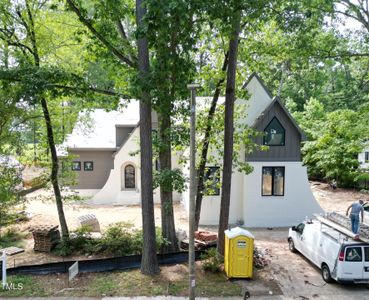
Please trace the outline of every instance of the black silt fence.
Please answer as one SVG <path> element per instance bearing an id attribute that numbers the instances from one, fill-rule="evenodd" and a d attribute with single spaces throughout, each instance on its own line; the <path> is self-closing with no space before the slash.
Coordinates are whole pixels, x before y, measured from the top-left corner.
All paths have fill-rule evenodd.
<path id="1" fill-rule="evenodd" d="M 79 273 L 98 272 L 102 272 L 118 270 L 126 270 L 139 268 L 141 264 L 141 255 L 131 255 L 129 256 L 125 256 L 110 258 L 83 260 L 79 260 Z M 77 261 L 62 261 L 64 262 L 47 263 L 45 264 L 20 266 L 7 269 L 7 275 L 43 275 L 68 272 L 68 269 Z M 158 261 L 160 265 L 168 265 L 188 262 L 188 252 L 175 252 L 177 253 L 162 254 L 158 254 Z M 196 251 L 194 259 L 199 260 L 203 251 Z M 0 279 L 1 277 L 1 271 L 0 273 Z M 0 266 L 2 265 L 0 261 Z"/>

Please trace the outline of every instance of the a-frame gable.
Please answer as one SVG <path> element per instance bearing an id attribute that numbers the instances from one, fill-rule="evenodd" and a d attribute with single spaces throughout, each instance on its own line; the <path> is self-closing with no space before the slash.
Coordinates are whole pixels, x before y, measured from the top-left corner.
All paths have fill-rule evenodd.
<path id="1" fill-rule="evenodd" d="M 242 87 L 247 89 L 251 84 L 253 80 L 256 80 L 260 85 L 264 91 L 271 99 L 273 98 L 272 94 L 268 88 L 266 86 L 264 82 L 258 75 L 256 72 L 253 72 L 248 78 Z"/>
<path id="2" fill-rule="evenodd" d="M 301 145 L 301 141 L 305 139 L 305 135 L 299 127 L 294 119 L 281 102 L 279 97 L 275 97 L 268 107 L 256 119 L 253 126 L 257 131 L 264 132 L 271 121 L 275 118 L 282 127 L 283 127 L 285 136 L 284 135 L 283 143 L 275 145 L 268 145 L 269 149 L 266 151 L 257 151 L 245 157 L 249 161 L 300 161 L 301 159 L 300 149 Z M 255 141 L 258 144 L 262 145 L 266 142 L 264 136 L 258 136 Z"/>
<path id="3" fill-rule="evenodd" d="M 258 116 L 270 105 L 273 100 L 272 96 L 270 92 L 266 87 L 264 83 L 260 77 L 255 73 L 253 73 L 242 87 L 246 89 L 250 96 L 250 98 L 246 100 L 244 99 L 237 99 L 237 104 L 246 105 L 247 107 L 247 113 L 243 122 L 249 126 L 253 124 Z"/>
<path id="4" fill-rule="evenodd" d="M 270 104 L 256 119 L 253 125 L 251 125 L 255 128 L 257 127 L 259 122 L 261 121 L 262 117 L 266 115 L 267 114 L 269 110 L 271 110 L 275 103 L 278 103 L 283 111 L 289 119 L 299 133 L 301 137 L 301 140 L 304 141 L 306 140 L 306 136 L 305 134 L 299 126 L 296 121 L 281 101 L 280 97 L 276 96 Z"/>

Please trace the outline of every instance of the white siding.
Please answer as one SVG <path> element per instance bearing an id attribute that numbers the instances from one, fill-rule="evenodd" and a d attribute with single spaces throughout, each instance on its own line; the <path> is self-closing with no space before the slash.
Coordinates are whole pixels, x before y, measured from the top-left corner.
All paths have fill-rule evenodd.
<path id="1" fill-rule="evenodd" d="M 323 213 L 322 209 L 316 201 L 311 191 L 308 180 L 306 167 L 300 162 L 254 162 L 250 164 L 254 167 L 254 171 L 250 174 L 244 177 L 244 199 L 243 215 L 245 226 L 252 227 L 279 227 L 290 226 L 305 219 L 306 216 L 310 217 L 315 213 Z M 280 166 L 285 166 L 285 181 L 284 196 L 261 196 L 262 184 L 262 167 L 277 167 Z"/>

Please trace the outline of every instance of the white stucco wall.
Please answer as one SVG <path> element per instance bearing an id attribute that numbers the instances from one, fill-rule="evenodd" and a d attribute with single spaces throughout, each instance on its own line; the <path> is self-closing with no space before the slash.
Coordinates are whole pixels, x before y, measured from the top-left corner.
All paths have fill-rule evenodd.
<path id="1" fill-rule="evenodd" d="M 239 173 L 234 173 L 232 177 L 231 196 L 229 223 L 234 224 L 241 220 L 248 227 L 283 227 L 293 225 L 305 219 L 306 216 L 310 217 L 315 213 L 322 213 L 323 211 L 313 196 L 308 180 L 306 167 L 302 166 L 302 162 L 254 162 L 250 163 L 255 170 L 250 174 L 246 175 Z M 284 196 L 261 196 L 262 184 L 262 166 L 285 166 L 285 185 Z M 221 195 L 217 196 L 204 196 L 202 206 L 200 220 L 200 225 L 215 225 L 219 224 L 220 201 Z M 183 195 L 185 206 L 188 212 L 189 194 L 187 190 Z"/>
<path id="2" fill-rule="evenodd" d="M 242 219 L 243 205 L 243 174 L 237 172 L 232 175 L 231 196 L 229 216 L 229 223 L 235 223 Z M 202 202 L 202 207 L 200 217 L 200 225 L 219 225 L 220 204 L 221 200 L 221 195 L 216 196 L 204 196 Z"/>
<path id="3" fill-rule="evenodd" d="M 111 170 L 109 177 L 103 188 L 89 201 L 94 204 L 123 205 L 130 205 L 141 204 L 141 192 L 140 194 L 141 180 L 140 153 L 133 156 L 129 154 L 138 150 L 139 150 L 139 126 L 132 133 L 128 139 L 115 155 L 114 158 L 114 169 Z M 122 188 L 122 180 L 123 182 L 122 169 L 128 164 L 135 166 L 136 182 L 136 189 L 126 189 Z M 154 190 L 154 203 L 160 203 L 160 192 L 159 188 Z M 173 201 L 176 202 L 180 201 L 181 194 L 173 193 Z M 177 166 L 178 157 L 174 156 L 173 161 L 173 167 Z"/>
<path id="4" fill-rule="evenodd" d="M 121 205 L 140 204 L 140 189 L 139 189 L 141 181 L 139 169 L 140 156 L 138 155 L 131 156 L 130 153 L 135 151 L 138 149 L 139 133 L 139 128 L 136 128 L 125 143 L 116 154 L 114 158 L 114 169 L 111 170 L 109 177 L 103 188 L 94 196 L 92 200 L 94 204 L 110 204 Z M 132 190 L 123 190 L 121 181 L 122 179 L 121 171 L 122 166 L 128 163 L 132 164 L 135 168 L 136 174 L 136 189 Z"/>
<path id="5" fill-rule="evenodd" d="M 322 209 L 316 201 L 312 193 L 308 180 L 306 167 L 300 162 L 254 162 L 250 163 L 254 168 L 254 172 L 244 177 L 244 196 L 246 200 L 243 207 L 243 220 L 246 227 L 280 227 L 293 225 L 305 219 L 306 216 L 310 217 L 315 213 L 323 213 Z M 262 186 L 262 167 L 272 167 L 285 166 L 285 183 L 284 196 L 261 196 Z"/>
<path id="6" fill-rule="evenodd" d="M 236 105 L 239 104 L 247 105 L 247 114 L 244 119 L 245 123 L 250 126 L 255 122 L 256 118 L 260 116 L 262 112 L 266 109 L 273 100 L 268 94 L 255 76 L 251 80 L 246 87 L 246 89 L 250 95 L 250 98 L 246 100 L 242 99 L 237 99 L 235 103 Z"/>

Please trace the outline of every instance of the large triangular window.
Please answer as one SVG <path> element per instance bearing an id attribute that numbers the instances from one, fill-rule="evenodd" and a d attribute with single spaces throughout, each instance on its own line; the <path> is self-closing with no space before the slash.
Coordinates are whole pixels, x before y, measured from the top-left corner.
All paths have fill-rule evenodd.
<path id="1" fill-rule="evenodd" d="M 263 144 L 265 145 L 274 146 L 284 146 L 285 144 L 285 130 L 279 121 L 276 117 L 274 117 L 267 126 L 264 130 L 265 135 L 264 136 Z"/>

